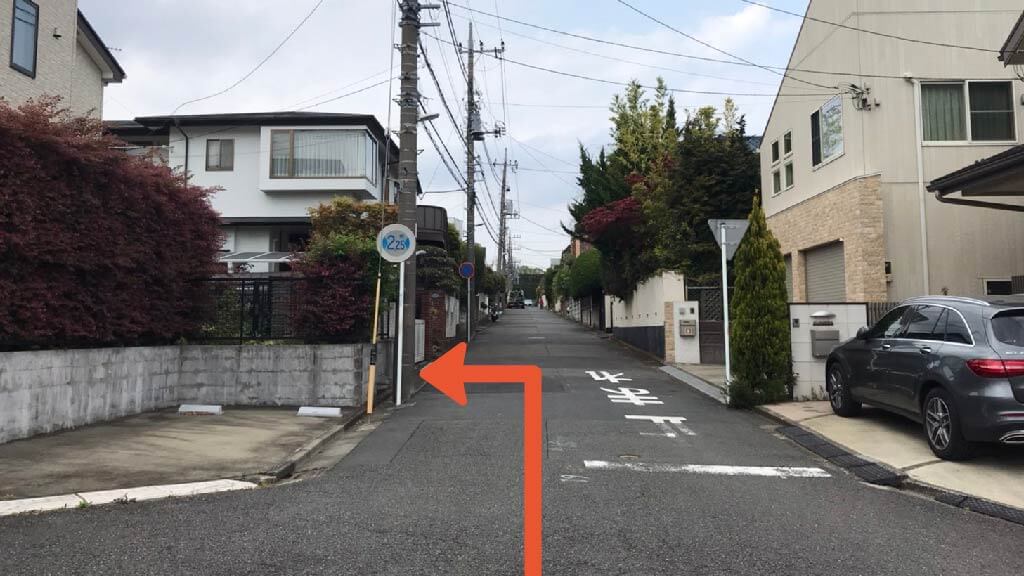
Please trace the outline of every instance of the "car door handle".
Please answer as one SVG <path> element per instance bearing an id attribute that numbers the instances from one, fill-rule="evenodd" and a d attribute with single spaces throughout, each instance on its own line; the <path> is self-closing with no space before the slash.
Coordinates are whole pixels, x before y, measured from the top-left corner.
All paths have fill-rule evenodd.
<path id="1" fill-rule="evenodd" d="M 923 354 L 929 354 L 932 352 L 932 348 L 929 346 L 920 346 L 919 351 Z"/>

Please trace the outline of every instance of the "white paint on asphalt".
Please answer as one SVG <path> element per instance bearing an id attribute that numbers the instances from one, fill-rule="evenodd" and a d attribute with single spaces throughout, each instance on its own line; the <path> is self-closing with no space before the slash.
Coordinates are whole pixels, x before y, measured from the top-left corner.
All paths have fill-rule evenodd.
<path id="1" fill-rule="evenodd" d="M 600 389 L 608 394 L 608 398 L 614 403 L 627 403 L 639 406 L 652 405 L 660 405 L 664 403 L 656 398 L 656 396 L 650 395 L 649 391 L 645 389 L 620 387 L 616 389 L 602 388 Z"/>
<path id="2" fill-rule="evenodd" d="M 15 514 L 75 508 L 119 502 L 130 502 L 199 495 L 212 493 L 257 488 L 255 483 L 226 479 L 210 481 L 141 487 L 79 493 L 57 496 L 6 501 L 0 501 L 0 516 L 6 516 Z"/>
<path id="3" fill-rule="evenodd" d="M 612 374 L 607 371 L 585 371 L 596 381 L 606 381 L 615 384 L 621 381 L 633 381 L 629 378 L 623 377 L 623 372 Z"/>
<path id="4" fill-rule="evenodd" d="M 687 426 L 681 423 L 686 421 L 686 417 L 672 416 L 631 415 L 625 415 L 625 418 L 631 420 L 647 420 L 657 425 L 663 432 L 662 434 L 642 433 L 640 435 L 651 436 L 662 436 L 670 438 L 677 438 L 676 431 L 686 436 L 696 436 L 696 433 Z"/>
<path id="5" fill-rule="evenodd" d="M 597 460 L 586 460 L 584 464 L 586 469 L 597 470 L 625 470 L 652 473 L 672 472 L 709 475 L 770 477 L 781 478 L 827 478 L 831 475 L 819 467 L 759 466 L 699 465 L 680 465 L 636 462 L 612 462 Z"/>
<path id="6" fill-rule="evenodd" d="M 564 483 L 589 483 L 589 477 L 578 475 L 574 475 L 569 474 L 560 476 L 560 481 Z"/>

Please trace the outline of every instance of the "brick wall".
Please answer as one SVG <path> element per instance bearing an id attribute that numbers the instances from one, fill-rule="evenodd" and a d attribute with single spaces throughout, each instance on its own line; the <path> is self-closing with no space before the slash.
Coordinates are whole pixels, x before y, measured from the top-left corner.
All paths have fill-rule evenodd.
<path id="1" fill-rule="evenodd" d="M 446 325 L 447 318 L 446 309 L 447 299 L 445 293 L 438 291 L 424 291 L 418 293 L 418 302 L 419 318 L 424 320 L 425 335 L 424 350 L 426 360 L 433 360 L 447 350 Z"/>
<path id="2" fill-rule="evenodd" d="M 846 299 L 853 302 L 887 301 L 888 297 L 884 267 L 886 251 L 880 177 L 875 175 L 852 179 L 774 215 L 767 219 L 770 228 L 780 242 L 783 254 L 792 256 L 793 290 L 793 302 L 802 302 L 806 300 L 804 251 L 836 241 L 843 241 L 844 248 Z"/>
<path id="3" fill-rule="evenodd" d="M 665 302 L 664 305 L 665 341 L 665 361 L 670 364 L 675 363 L 675 328 L 673 302 Z"/>

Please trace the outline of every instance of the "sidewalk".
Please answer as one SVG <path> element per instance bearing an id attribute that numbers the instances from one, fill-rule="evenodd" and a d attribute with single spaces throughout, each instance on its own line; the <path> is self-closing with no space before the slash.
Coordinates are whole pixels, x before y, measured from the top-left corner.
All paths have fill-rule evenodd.
<path id="1" fill-rule="evenodd" d="M 920 425 L 907 419 L 866 406 L 859 417 L 844 418 L 834 415 L 827 401 L 793 402 L 764 406 L 762 410 L 778 419 L 811 431 L 854 453 L 905 473 L 911 482 L 988 500 L 1024 510 L 1024 448 L 995 445 L 980 445 L 976 458 L 962 462 L 951 462 L 937 459 L 929 448 Z"/>
<path id="2" fill-rule="evenodd" d="M 172 411 L 154 412 L 0 445 L 0 501 L 146 486 L 176 484 L 274 474 L 310 444 L 340 430 L 348 418 L 297 417 L 295 408 L 226 408 L 222 416 L 185 416 Z"/>

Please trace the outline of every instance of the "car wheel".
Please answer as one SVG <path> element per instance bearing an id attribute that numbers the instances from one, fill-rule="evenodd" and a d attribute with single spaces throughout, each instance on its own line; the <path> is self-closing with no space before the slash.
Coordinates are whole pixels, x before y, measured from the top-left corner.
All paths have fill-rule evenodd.
<path id="1" fill-rule="evenodd" d="M 838 363 L 834 363 L 829 366 L 827 376 L 826 389 L 828 393 L 831 407 L 834 413 L 843 417 L 847 417 L 856 416 L 860 412 L 862 405 L 853 399 L 847 382 L 840 365 Z"/>
<path id="2" fill-rule="evenodd" d="M 929 446 L 935 455 L 945 460 L 959 460 L 969 458 L 972 454 L 972 445 L 963 436 L 957 408 L 948 392 L 940 388 L 935 388 L 928 393 L 924 402 L 924 426 Z"/>

